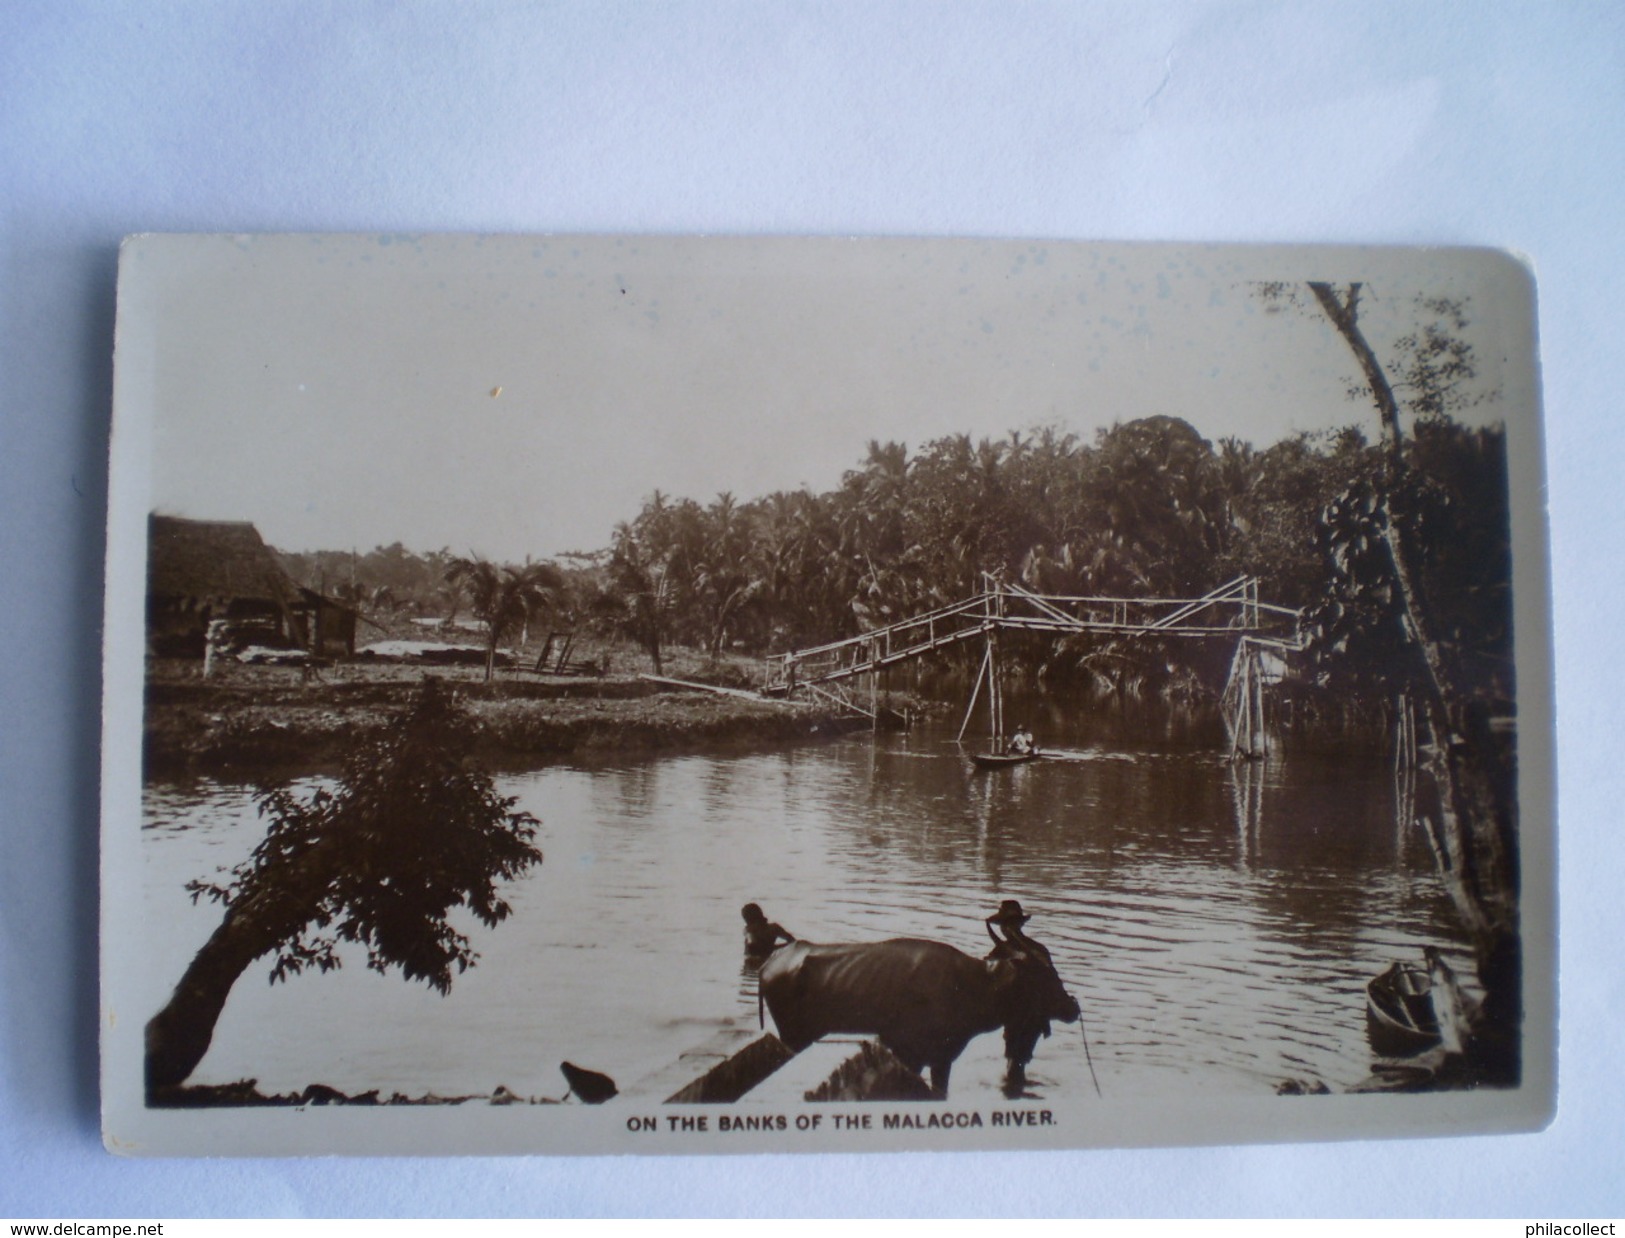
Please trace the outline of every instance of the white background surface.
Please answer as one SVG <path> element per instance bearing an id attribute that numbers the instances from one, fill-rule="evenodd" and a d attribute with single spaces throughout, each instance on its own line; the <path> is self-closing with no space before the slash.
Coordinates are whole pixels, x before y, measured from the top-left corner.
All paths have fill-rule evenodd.
<path id="1" fill-rule="evenodd" d="M 1625 10 L 1584 4 L 592 3 L 10 3 L 0 9 L 0 909 L 0 1216 L 767 1214 L 1471 1214 L 1543 1219 L 1622 1212 L 1622 997 L 1620 682 L 1619 354 L 1625 118 Z M 1555 608 L 1562 951 L 1559 1118 L 1544 1134 L 1489 1139 L 1054 1154 L 556 1160 L 127 1162 L 102 1152 L 97 1127 L 95 926 L 101 576 L 116 244 L 124 233 L 151 231 L 605 231 L 988 235 L 1076 238 L 1487 244 L 1527 252 L 1540 279 Z"/>

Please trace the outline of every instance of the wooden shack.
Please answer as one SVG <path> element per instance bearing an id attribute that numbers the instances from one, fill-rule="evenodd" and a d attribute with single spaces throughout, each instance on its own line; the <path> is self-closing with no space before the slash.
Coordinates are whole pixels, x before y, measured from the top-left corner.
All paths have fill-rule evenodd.
<path id="1" fill-rule="evenodd" d="M 296 622 L 303 625 L 304 637 L 300 646 L 317 655 L 327 657 L 354 656 L 356 647 L 358 611 L 350 605 L 303 586 L 298 586 L 299 601 L 291 608 Z"/>
<path id="2" fill-rule="evenodd" d="M 357 613 L 353 608 L 293 582 L 251 522 L 194 520 L 153 514 L 149 518 L 147 640 L 149 651 L 162 656 L 203 657 L 209 624 L 216 619 L 228 621 L 233 646 L 261 645 L 276 648 L 301 649 L 329 656 L 354 654 Z"/>

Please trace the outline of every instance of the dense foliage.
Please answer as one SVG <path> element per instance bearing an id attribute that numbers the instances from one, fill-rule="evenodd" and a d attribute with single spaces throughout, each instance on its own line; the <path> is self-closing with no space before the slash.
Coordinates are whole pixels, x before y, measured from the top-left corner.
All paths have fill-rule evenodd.
<path id="1" fill-rule="evenodd" d="M 477 958 L 469 939 L 449 919 L 459 907 L 490 928 L 510 914 L 497 888 L 543 860 L 534 840 L 539 822 L 496 793 L 488 776 L 466 763 L 467 729 L 442 685 L 427 679 L 410 708 L 393 725 L 355 749 L 335 787 L 301 796 L 285 788 L 267 790 L 258 803 L 269 829 L 249 858 L 221 881 L 191 883 L 194 898 L 210 898 L 225 907 L 222 922 L 194 958 L 166 1006 L 147 1027 L 148 1079 L 155 1088 L 179 1084 L 203 1058 L 230 989 L 250 963 L 271 954 L 273 982 L 313 967 L 323 972 L 339 965 L 343 942 L 364 948 L 369 966 L 383 973 L 393 968 L 444 993 Z"/>
<path id="2" fill-rule="evenodd" d="M 1403 450 L 1405 468 L 1383 458 L 1362 471 L 1327 501 L 1316 527 L 1315 546 L 1325 566 L 1325 580 L 1306 614 L 1305 633 L 1321 679 L 1346 689 L 1375 691 L 1400 686 L 1414 659 L 1415 634 L 1407 624 L 1387 534 L 1400 524 L 1422 549 L 1418 587 L 1453 684 L 1463 693 L 1487 702 L 1512 697 L 1511 556 L 1503 436 L 1499 431 L 1469 431 L 1441 418 L 1420 422 Z"/>
<path id="3" fill-rule="evenodd" d="M 763 651 L 793 648 L 855 634 L 962 598 L 982 588 L 983 573 L 999 574 L 1046 594 L 1193 598 L 1240 574 L 1259 576 L 1263 598 L 1311 611 L 1322 673 L 1358 688 L 1393 658 L 1393 642 L 1402 640 L 1369 539 L 1360 532 L 1361 497 L 1387 492 L 1392 462 L 1357 431 L 1292 436 L 1262 451 L 1231 438 L 1213 446 L 1180 418 L 1152 417 L 1110 427 L 1088 445 L 1054 431 L 993 441 L 954 436 L 929 442 L 912 458 L 900 443 L 870 443 L 867 460 L 833 491 L 776 493 L 743 506 L 725 494 L 708 506 L 655 494 L 635 519 L 618 527 L 599 608 L 653 653 L 662 642 Z M 1425 530 L 1431 589 L 1453 621 L 1450 639 L 1472 663 L 1467 679 L 1493 682 L 1507 655 L 1509 559 L 1503 435 L 1432 416 L 1420 424 L 1405 446 L 1408 479 L 1399 497 Z M 1204 653 L 1185 644 L 1089 640 L 1032 643 L 1020 652 L 1031 669 L 1052 675 L 1086 672 L 1103 681 L 1140 680 Z"/>
<path id="4" fill-rule="evenodd" d="M 1257 575 L 1264 599 L 1307 610 L 1321 676 L 1343 688 L 1376 689 L 1404 634 L 1394 616 L 1374 527 L 1400 474 L 1393 500 L 1415 517 L 1428 552 L 1429 592 L 1451 624 L 1445 638 L 1462 659 L 1464 679 L 1498 695 L 1509 695 L 1510 565 L 1503 433 L 1465 427 L 1440 410 L 1417 418 L 1404 443 L 1405 470 L 1356 429 L 1290 436 L 1262 450 L 1232 437 L 1212 444 L 1181 419 L 1161 415 L 1113 425 L 1088 442 L 1054 429 L 978 442 L 963 434 L 936 439 L 911 453 L 899 442 L 870 442 L 865 459 L 829 492 L 787 491 L 743 503 L 725 492 L 707 504 L 657 493 L 615 530 L 608 550 L 561 565 L 506 567 L 440 552 L 417 556 L 397 545 L 360 555 L 287 556 L 308 571 L 322 563 L 347 574 L 339 593 L 355 597 L 374 620 L 399 612 L 482 619 L 492 648 L 544 614 L 564 624 L 590 623 L 636 642 L 658 667 L 663 646 L 768 653 L 839 639 L 958 600 L 982 588 L 983 573 L 995 573 L 1044 593 L 1128 597 L 1195 597 L 1238 575 Z M 1075 641 L 1018 644 L 1014 656 L 1047 677 L 1079 676 L 1114 688 L 1163 684 L 1208 655 L 1183 643 Z"/>

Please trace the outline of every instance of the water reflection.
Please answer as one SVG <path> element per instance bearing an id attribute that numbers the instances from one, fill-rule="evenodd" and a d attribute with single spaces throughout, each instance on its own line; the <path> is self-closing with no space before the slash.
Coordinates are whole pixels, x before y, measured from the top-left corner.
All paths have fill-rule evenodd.
<path id="1" fill-rule="evenodd" d="M 1044 716 L 1049 759 L 993 773 L 975 773 L 945 728 L 743 755 L 682 757 L 614 768 L 554 767 L 500 778 L 501 790 L 542 819 L 546 863 L 512 890 L 514 916 L 494 933 L 471 926 L 481 959 L 445 1000 L 356 966 L 278 986 L 239 984 L 198 1078 L 216 1083 L 253 1075 L 275 1090 L 320 1080 L 348 1090 L 394 1086 L 451 1092 L 507 1086 L 544 1095 L 565 1056 L 628 1084 L 667 1065 L 718 1027 L 757 1025 L 755 970 L 741 962 L 740 907 L 753 900 L 796 936 L 827 941 L 926 936 L 985 953 L 983 919 L 1005 898 L 1019 898 L 1083 1010 L 1095 1070 L 1108 1093 L 1259 1092 L 1290 1076 L 1350 1084 L 1368 1073 L 1361 986 L 1391 958 L 1460 937 L 1425 850 L 1402 825 L 1411 801 L 1385 761 L 1274 753 L 1266 761 L 1229 763 L 1195 719 L 1141 726 L 1118 715 L 1072 722 Z M 148 793 L 147 905 L 158 955 L 153 1009 L 219 913 L 190 907 L 183 884 L 247 854 L 261 827 L 241 787 L 156 784 Z M 1027 1072 L 1034 1094 L 1093 1092 L 1081 1035 L 1058 1027 Z M 955 1095 L 997 1088 L 1003 1065 L 998 1036 L 978 1039 L 955 1069 Z"/>
<path id="2" fill-rule="evenodd" d="M 1230 763 L 1229 776 L 1238 840 L 1238 866 L 1244 871 L 1250 871 L 1257 851 L 1262 822 L 1264 775 L 1261 761 L 1235 760 Z"/>

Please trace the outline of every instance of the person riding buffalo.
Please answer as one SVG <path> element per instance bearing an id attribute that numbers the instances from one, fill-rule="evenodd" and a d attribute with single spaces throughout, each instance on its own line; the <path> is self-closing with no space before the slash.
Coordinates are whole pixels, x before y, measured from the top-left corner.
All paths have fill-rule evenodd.
<path id="1" fill-rule="evenodd" d="M 776 923 L 769 921 L 759 904 L 752 902 L 743 906 L 741 913 L 744 923 L 744 948 L 747 962 L 761 962 L 781 944 L 796 941 L 795 936 Z"/>

